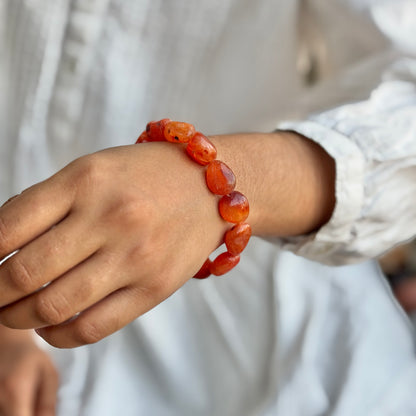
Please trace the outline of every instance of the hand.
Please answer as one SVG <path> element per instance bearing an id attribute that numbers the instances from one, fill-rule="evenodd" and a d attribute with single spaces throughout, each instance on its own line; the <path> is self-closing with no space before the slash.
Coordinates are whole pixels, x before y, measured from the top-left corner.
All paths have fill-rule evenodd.
<path id="1" fill-rule="evenodd" d="M 229 226 L 218 214 L 217 199 L 206 187 L 203 169 L 187 157 L 183 149 L 170 143 L 158 142 L 109 149 L 78 159 L 49 179 L 29 189 L 0 208 L 0 258 L 20 250 L 0 266 L 0 323 L 16 329 L 34 328 L 49 343 L 58 347 L 72 347 L 95 342 L 114 332 L 163 301 L 195 274 L 211 252 L 222 242 L 224 233 Z M 249 222 L 255 235 L 294 235 L 308 233 L 317 229 L 330 218 L 335 202 L 335 164 L 331 157 L 320 147 L 302 136 L 289 132 L 211 137 L 218 150 L 219 158 L 231 167 L 237 178 L 237 189 L 247 196 L 250 202 Z"/>
<path id="2" fill-rule="evenodd" d="M 55 368 L 47 354 L 39 348 L 36 345 L 30 338 L 24 340 L 20 339 L 10 340 L 12 339 L 5 340 L 0 338 L 0 415 L 11 416 L 47 416 L 55 414 L 56 399 L 58 386 L 58 377 Z"/>
<path id="3" fill-rule="evenodd" d="M 413 313 L 416 309 L 416 276 L 405 276 L 407 277 L 396 284 L 393 288 L 394 293 L 398 301 L 407 313 Z"/>
<path id="4" fill-rule="evenodd" d="M 109 149 L 78 159 L 49 179 L 30 188 L 0 208 L 0 258 L 20 250 L 0 266 L 0 322 L 13 329 L 38 328 L 38 333 L 48 342 L 57 347 L 72 347 L 95 342 L 121 328 L 168 297 L 196 273 L 207 257 L 220 243 L 227 224 L 217 215 L 217 198 L 207 190 L 203 169 L 187 157 L 183 149 L 168 143 L 153 143 Z"/>

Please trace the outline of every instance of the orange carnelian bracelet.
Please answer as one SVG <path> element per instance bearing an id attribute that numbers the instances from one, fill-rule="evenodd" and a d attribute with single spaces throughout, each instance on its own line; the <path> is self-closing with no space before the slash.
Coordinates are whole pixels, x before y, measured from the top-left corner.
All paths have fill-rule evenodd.
<path id="1" fill-rule="evenodd" d="M 242 193 L 235 191 L 236 179 L 231 169 L 224 163 L 216 159 L 217 151 L 212 142 L 200 132 L 196 132 L 193 124 L 163 119 L 162 120 L 149 122 L 144 130 L 135 143 L 141 143 L 161 141 L 166 141 L 174 143 L 187 143 L 186 151 L 190 158 L 201 165 L 206 166 L 206 182 L 209 189 L 213 194 L 221 196 L 218 206 L 220 215 L 225 221 L 236 224 L 224 234 L 224 241 L 227 251 L 219 255 L 212 261 L 208 258 L 194 277 L 202 280 L 212 274 L 219 276 L 225 274 L 238 264 L 240 259 L 240 254 L 246 246 L 251 236 L 251 226 L 244 222 L 249 215 L 249 204 L 247 199 Z"/>

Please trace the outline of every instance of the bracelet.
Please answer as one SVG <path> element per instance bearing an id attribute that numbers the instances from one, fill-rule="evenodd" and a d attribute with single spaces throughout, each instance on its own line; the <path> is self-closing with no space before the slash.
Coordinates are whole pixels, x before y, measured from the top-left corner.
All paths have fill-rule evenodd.
<path id="1" fill-rule="evenodd" d="M 206 167 L 205 173 L 207 186 L 213 194 L 221 196 L 218 203 L 219 214 L 226 221 L 235 225 L 225 233 L 223 241 L 226 245 L 227 251 L 219 255 L 212 261 L 208 258 L 197 273 L 192 277 L 203 280 L 212 274 L 217 276 L 225 274 L 237 265 L 240 260 L 240 254 L 246 246 L 251 236 L 251 228 L 249 224 L 244 222 L 249 214 L 249 204 L 247 199 L 242 193 L 235 191 L 236 179 L 231 169 L 224 163 L 216 159 L 217 151 L 214 145 L 205 135 L 196 131 L 194 126 L 188 123 L 164 119 L 157 121 L 152 121 L 147 124 L 146 129 L 137 139 L 136 144 L 149 142 L 164 141 L 175 143 L 186 143 L 186 152 L 190 158 L 199 164 Z"/>

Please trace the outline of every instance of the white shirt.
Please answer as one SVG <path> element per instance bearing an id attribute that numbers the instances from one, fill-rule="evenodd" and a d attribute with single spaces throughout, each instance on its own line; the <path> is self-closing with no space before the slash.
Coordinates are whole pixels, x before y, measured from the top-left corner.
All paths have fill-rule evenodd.
<path id="1" fill-rule="evenodd" d="M 189 283 L 169 299 L 115 335 L 95 345 L 57 353 L 57 362 L 61 369 L 60 414 L 113 415 L 118 411 L 126 415 L 353 415 L 415 414 L 414 388 L 416 376 L 413 337 L 407 319 L 396 304 L 378 268 L 371 262 L 350 266 L 325 266 L 315 261 L 341 265 L 367 259 L 416 234 L 416 1 L 408 0 L 273 1 L 269 0 L 152 1 L 92 0 L 75 1 L 13 0 L 0 2 L 0 197 L 4 199 L 53 173 L 75 157 L 109 146 L 131 143 L 148 120 L 166 117 L 191 121 L 206 134 L 291 128 L 320 143 L 337 162 L 336 207 L 330 222 L 315 234 L 269 243 L 254 239 L 244 254 L 240 266 L 225 278 Z M 281 250 L 280 245 L 302 256 Z"/>

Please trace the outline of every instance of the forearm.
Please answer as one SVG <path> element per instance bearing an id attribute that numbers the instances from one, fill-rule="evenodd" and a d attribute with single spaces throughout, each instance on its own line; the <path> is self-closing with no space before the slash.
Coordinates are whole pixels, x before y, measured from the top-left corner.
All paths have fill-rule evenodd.
<path id="1" fill-rule="evenodd" d="M 317 144 L 295 133 L 289 132 L 277 132 L 268 134 L 241 134 L 211 137 L 218 151 L 218 158 L 230 166 L 237 177 L 237 189 L 248 197 L 250 204 L 250 212 L 249 221 L 255 235 L 284 236 L 304 234 L 314 231 L 329 220 L 335 204 L 335 164 L 332 158 Z"/>

